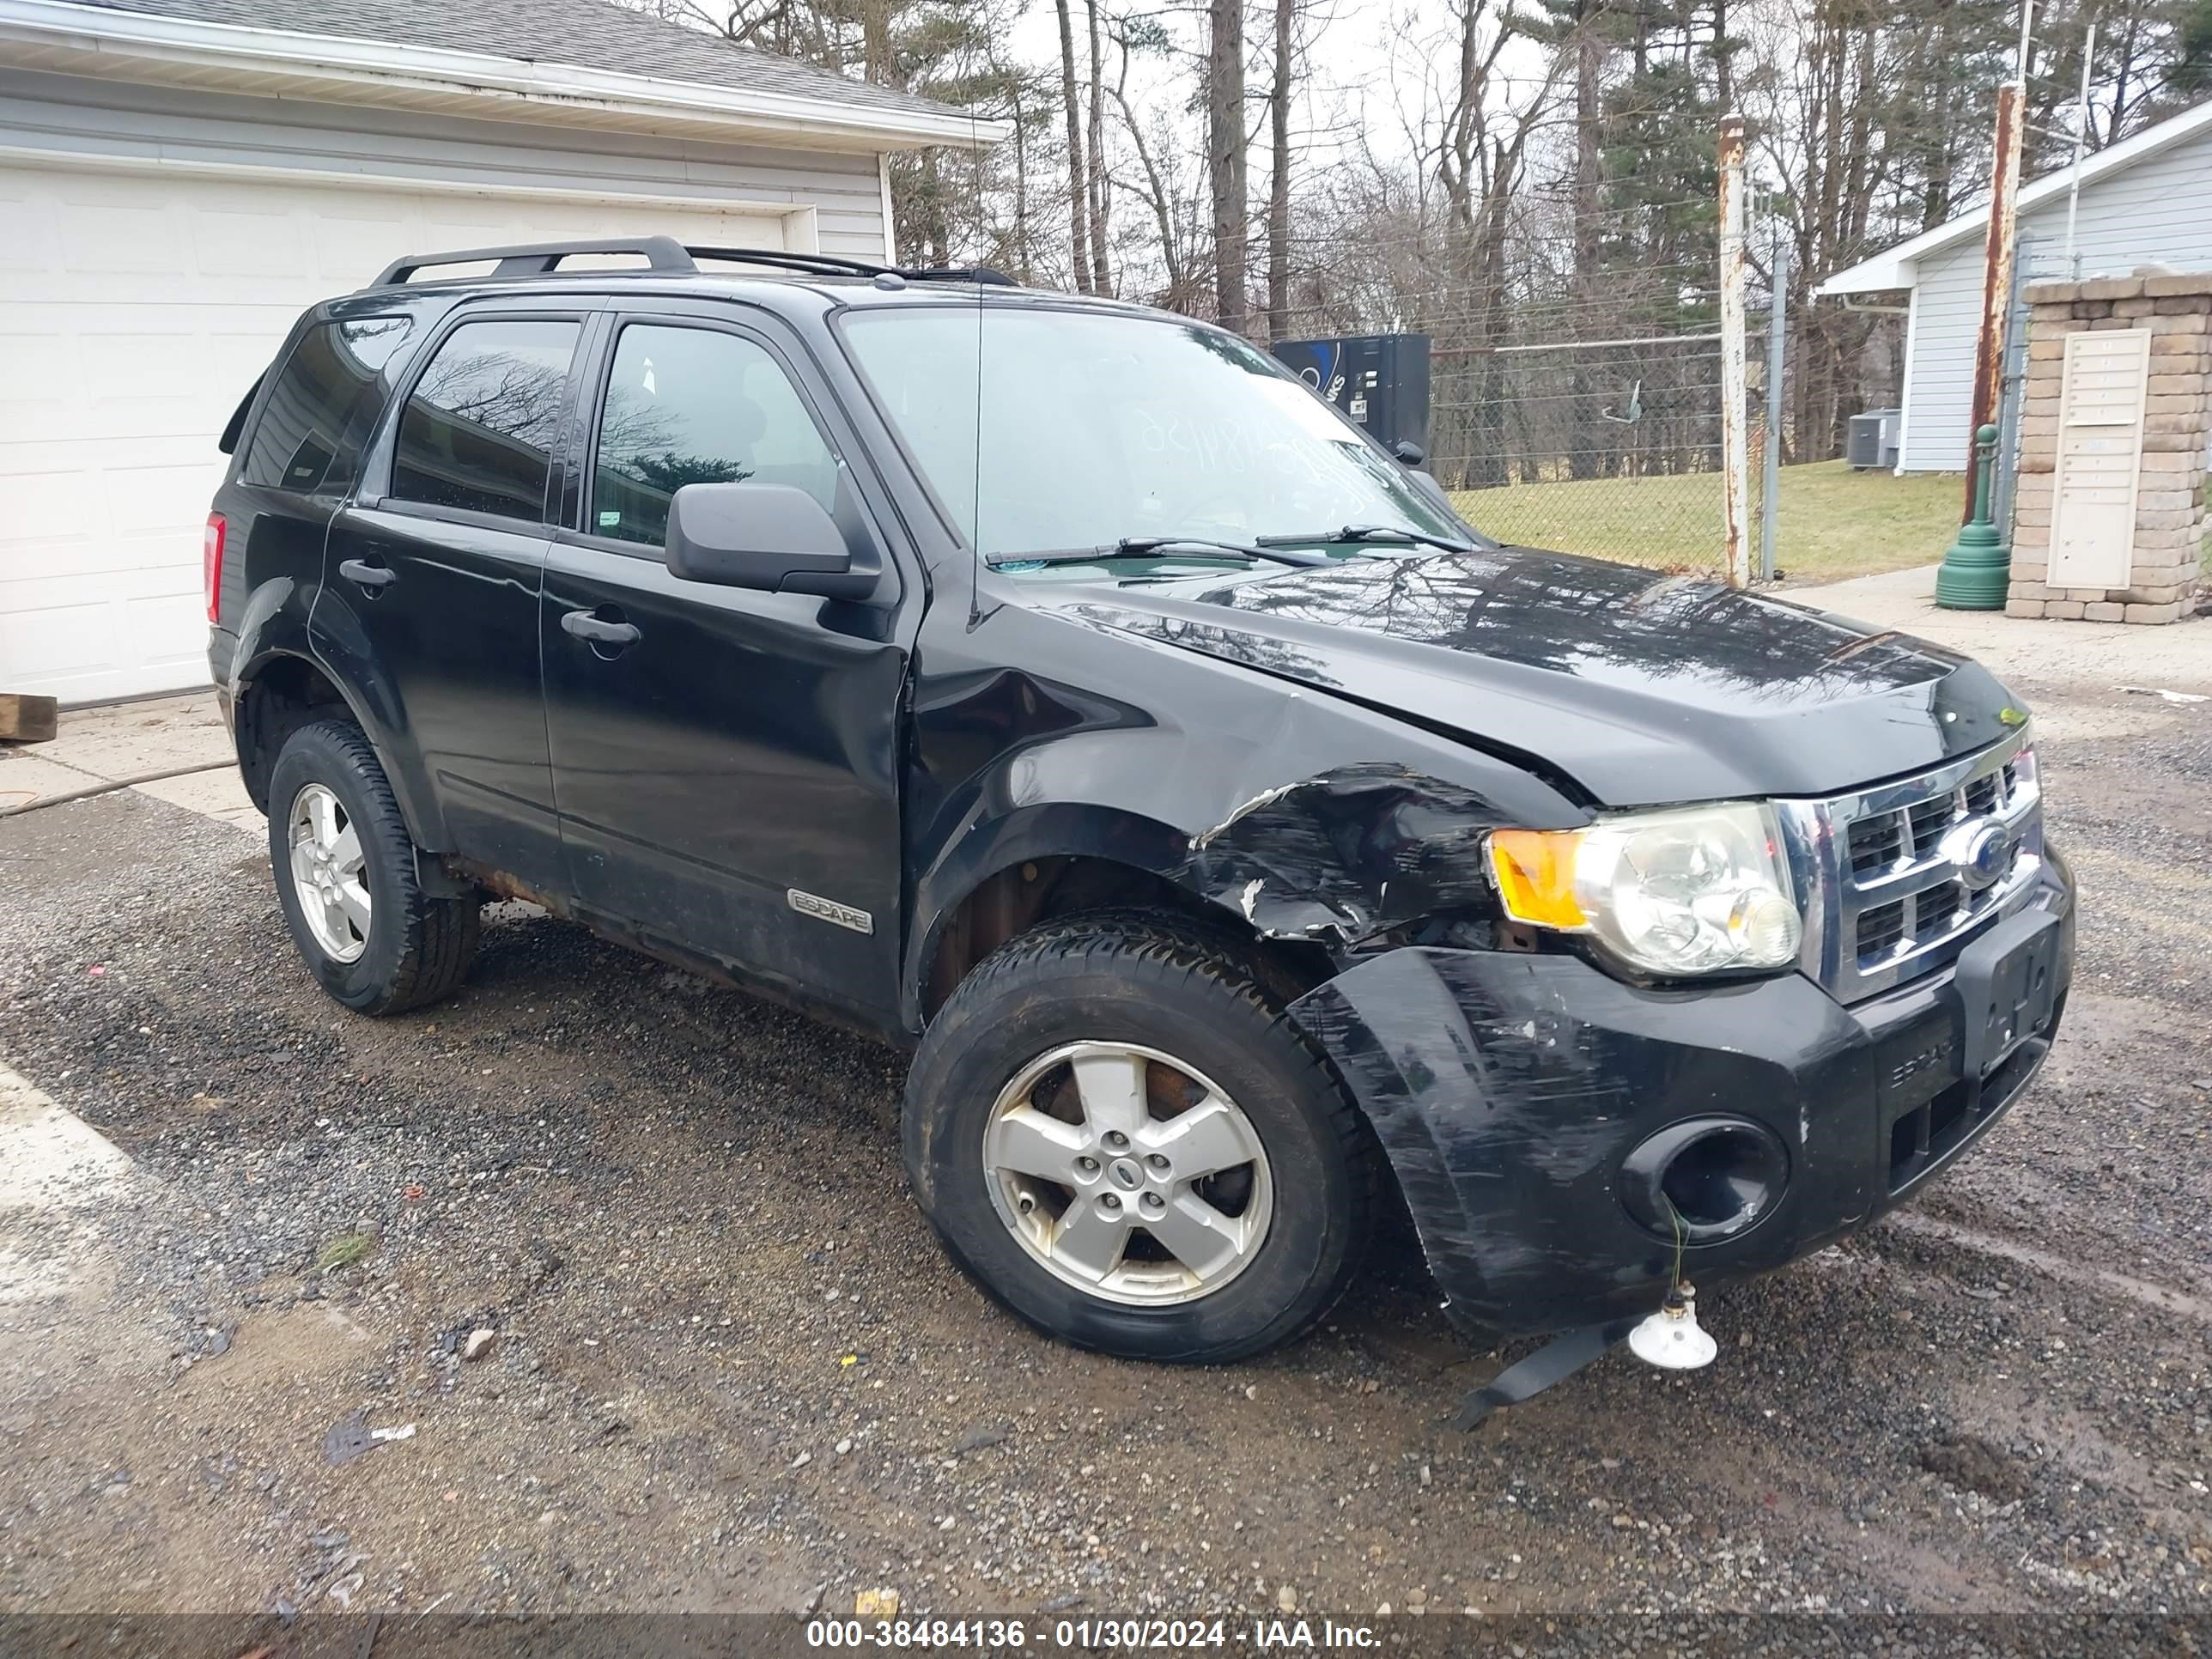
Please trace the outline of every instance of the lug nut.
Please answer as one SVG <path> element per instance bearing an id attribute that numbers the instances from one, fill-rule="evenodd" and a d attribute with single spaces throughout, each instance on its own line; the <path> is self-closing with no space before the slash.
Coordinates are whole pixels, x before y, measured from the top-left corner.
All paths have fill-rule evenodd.
<path id="1" fill-rule="evenodd" d="M 1128 1137 L 1121 1131 L 1109 1131 L 1104 1137 L 1105 1143 L 1109 1146 L 1118 1150 L 1126 1147 L 1128 1144 Z"/>
<path id="2" fill-rule="evenodd" d="M 1095 1174 L 1100 1168 L 1099 1161 L 1095 1158 L 1087 1155 L 1078 1158 L 1077 1164 L 1078 1170 L 1085 1174 Z"/>
<path id="3" fill-rule="evenodd" d="M 1146 1162 L 1148 1167 L 1157 1172 L 1166 1173 L 1170 1169 L 1170 1161 L 1164 1155 L 1155 1152 L 1147 1156 Z"/>
<path id="4" fill-rule="evenodd" d="M 1109 1192 L 1101 1196 L 1100 1202 L 1103 1208 L 1110 1212 L 1118 1212 L 1121 1207 L 1121 1200 L 1118 1195 Z"/>
<path id="5" fill-rule="evenodd" d="M 1140 1201 L 1143 1208 L 1149 1212 L 1158 1213 L 1164 1210 L 1164 1200 L 1158 1194 L 1148 1192 L 1143 1195 Z"/>

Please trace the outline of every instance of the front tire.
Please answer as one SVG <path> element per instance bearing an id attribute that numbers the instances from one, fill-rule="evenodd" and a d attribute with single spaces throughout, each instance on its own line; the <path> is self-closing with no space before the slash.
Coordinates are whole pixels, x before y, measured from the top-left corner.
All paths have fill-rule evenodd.
<path id="1" fill-rule="evenodd" d="M 1007 944 L 970 973 L 928 1026 L 907 1085 L 902 1135 L 913 1189 L 952 1258 L 983 1290 L 1038 1329 L 1080 1346 L 1130 1358 L 1182 1363 L 1226 1363 L 1294 1339 L 1319 1320 L 1355 1276 L 1374 1219 L 1379 1165 L 1371 1134 L 1323 1061 L 1230 946 L 1164 916 L 1117 913 L 1065 919 Z"/>
<path id="2" fill-rule="evenodd" d="M 304 961 L 329 995 L 349 1008 L 372 1017 L 404 1012 L 446 997 L 464 976 L 479 939 L 480 905 L 473 893 L 446 894 L 426 890 L 420 878 L 417 853 L 375 753 L 359 728 L 343 720 L 327 720 L 301 727 L 287 739 L 271 775 L 268 823 L 271 865 L 286 922 Z"/>

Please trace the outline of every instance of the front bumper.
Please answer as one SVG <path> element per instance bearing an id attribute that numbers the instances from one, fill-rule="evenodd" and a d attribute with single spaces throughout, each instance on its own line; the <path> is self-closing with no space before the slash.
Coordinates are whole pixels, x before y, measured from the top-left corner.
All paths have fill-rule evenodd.
<path id="1" fill-rule="evenodd" d="M 1290 1012 L 1328 1054 L 1368 1116 L 1398 1178 L 1433 1273 L 1457 1323 L 1485 1335 L 1533 1334 L 1577 1327 L 1657 1306 L 1670 1279 L 1675 1244 L 1632 1218 L 1621 1200 L 1622 1161 L 1656 1130 L 1713 1114 L 1751 1120 L 1770 1129 L 1788 1151 L 1788 1183 L 1753 1225 L 1731 1237 L 1684 1247 L 1683 1273 L 1701 1285 L 1774 1269 L 1865 1224 L 1973 1145 L 2018 1097 L 2040 1065 L 2062 1015 L 2073 961 L 2072 884 L 2055 852 L 2016 916 L 2050 915 L 2057 929 L 2055 1000 L 2049 1024 L 1983 1076 L 1971 1057 L 1984 1038 L 1968 1017 L 1973 958 L 1847 1008 L 1800 974 L 1685 989 L 1637 988 L 1575 956 L 1406 947 L 1363 962 L 1296 1002 Z"/>

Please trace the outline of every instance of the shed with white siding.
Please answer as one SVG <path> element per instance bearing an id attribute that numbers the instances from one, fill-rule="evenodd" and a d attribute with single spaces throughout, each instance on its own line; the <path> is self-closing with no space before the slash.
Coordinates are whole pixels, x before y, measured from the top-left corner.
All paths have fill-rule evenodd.
<path id="1" fill-rule="evenodd" d="M 660 233 L 695 244 L 893 258 L 888 155 L 920 146 L 981 147 L 1005 136 L 1001 124 L 690 30 L 605 0 L 0 0 L 0 689 L 81 702 L 196 685 L 206 678 L 200 529 L 222 465 L 215 443 L 228 416 L 307 304 L 363 287 L 399 256 L 444 249 Z"/>
<path id="2" fill-rule="evenodd" d="M 2085 159 L 2080 168 L 2070 262 L 2067 251 L 2069 204 L 2076 183 L 2066 167 L 2024 185 L 2019 196 L 2019 234 L 2033 278 L 2125 275 L 2145 266 L 2181 272 L 2212 270 L 2212 102 L 2166 120 Z M 1855 296 L 1905 291 L 1909 295 L 1898 471 L 1963 471 L 1970 439 L 1973 373 L 1983 293 L 1987 204 L 1831 276 L 1814 289 L 1816 296 Z"/>

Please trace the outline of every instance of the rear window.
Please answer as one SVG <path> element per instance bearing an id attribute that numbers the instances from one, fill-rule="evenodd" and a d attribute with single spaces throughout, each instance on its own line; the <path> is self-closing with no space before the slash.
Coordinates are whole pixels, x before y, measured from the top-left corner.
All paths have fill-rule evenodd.
<path id="1" fill-rule="evenodd" d="M 242 483 L 302 494 L 348 488 L 356 477 L 362 453 L 385 399 L 384 373 L 407 338 L 413 325 L 407 316 L 364 318 L 318 325 L 300 337 L 265 401 L 240 472 Z"/>

